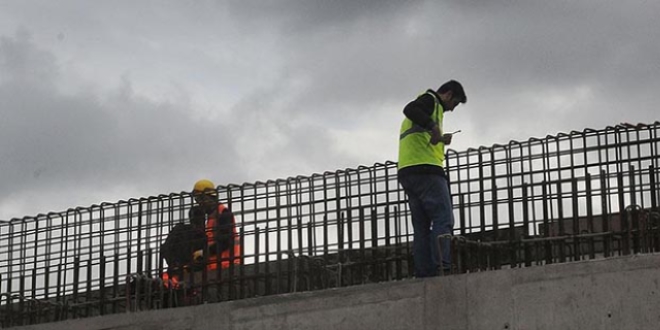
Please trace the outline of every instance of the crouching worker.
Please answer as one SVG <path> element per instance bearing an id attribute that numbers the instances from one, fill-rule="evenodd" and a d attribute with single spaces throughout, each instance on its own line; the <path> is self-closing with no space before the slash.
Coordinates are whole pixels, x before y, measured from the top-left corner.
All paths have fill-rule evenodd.
<path id="1" fill-rule="evenodd" d="M 185 278 L 190 278 L 190 272 L 202 271 L 205 267 L 207 271 L 217 270 L 219 261 L 222 269 L 229 268 L 231 264 L 241 264 L 241 258 L 240 240 L 237 233 L 234 215 L 226 206 L 219 202 L 217 191 L 214 184 L 208 180 L 199 180 L 194 186 L 192 193 L 193 197 L 198 205 L 192 207 L 189 213 L 190 225 L 179 224 L 173 228 L 161 250 L 163 256 L 170 267 L 162 277 L 166 287 L 170 287 L 170 282 L 177 289 L 180 285 L 180 281 Z M 183 227 L 176 232 L 177 227 Z M 179 245 L 175 242 L 184 242 Z M 167 254 L 172 255 L 169 259 Z"/>

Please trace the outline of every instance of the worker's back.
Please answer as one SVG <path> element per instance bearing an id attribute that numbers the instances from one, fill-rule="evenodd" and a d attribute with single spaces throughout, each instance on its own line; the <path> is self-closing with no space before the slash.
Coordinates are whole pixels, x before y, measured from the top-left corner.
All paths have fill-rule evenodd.
<path id="1" fill-rule="evenodd" d="M 194 251 L 205 249 L 206 235 L 203 228 L 195 227 L 189 224 L 180 223 L 173 227 L 164 243 L 161 246 L 161 255 L 165 260 L 170 268 L 176 267 L 189 266 L 193 265 L 193 255 Z"/>

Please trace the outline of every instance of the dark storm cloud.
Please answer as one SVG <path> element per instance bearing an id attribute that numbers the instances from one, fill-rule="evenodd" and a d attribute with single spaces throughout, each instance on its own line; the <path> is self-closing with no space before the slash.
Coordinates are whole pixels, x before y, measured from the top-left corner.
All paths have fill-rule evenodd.
<path id="1" fill-rule="evenodd" d="M 55 192 L 72 193 L 71 203 L 76 203 L 77 198 L 81 203 L 102 202 L 80 196 L 86 191 L 112 190 L 116 186 L 138 186 L 135 191 L 147 194 L 166 193 L 177 187 L 187 189 L 191 181 L 197 179 L 196 175 L 213 175 L 245 178 L 239 167 L 230 162 L 222 162 L 222 170 L 217 168 L 220 159 L 236 159 L 231 130 L 222 123 L 193 121 L 184 105 L 155 103 L 134 94 L 127 80 L 122 88 L 102 98 L 91 94 L 66 95 L 57 89 L 60 73 L 53 55 L 36 47 L 24 32 L 14 38 L 3 37 L 0 41 L 0 71 L 2 79 L 0 83 L 0 157 L 2 161 L 0 175 L 0 205 L 7 196 L 24 194 L 39 203 L 36 197 Z M 184 173 L 183 177 L 175 177 L 173 173 Z M 145 187 L 138 187 L 144 181 Z"/>
<path id="2" fill-rule="evenodd" d="M 25 1 L 3 8 L 0 24 L 2 40 L 0 79 L 2 178 L 7 183 L 0 193 L 0 206 L 30 200 L 28 187 L 37 184 L 51 192 L 71 189 L 74 183 L 99 180 L 118 193 L 103 199 L 111 199 L 125 191 L 146 195 L 186 189 L 192 180 L 206 176 L 223 183 L 273 179 L 396 159 L 396 135 L 403 105 L 427 88 L 436 88 L 447 79 L 457 79 L 465 85 L 469 102 L 446 117 L 447 128 L 464 130 L 451 147 L 461 149 L 586 128 L 599 128 L 624 121 L 649 122 L 656 120 L 660 86 L 659 3 L 644 1 L 611 2 L 589 1 L 322 1 L 232 2 L 210 1 L 186 2 L 101 2 L 80 4 L 74 1 Z M 9 38 L 20 24 L 35 32 L 32 40 L 25 31 Z M 85 190 L 67 199 L 68 206 L 90 191 Z"/>
<path id="3" fill-rule="evenodd" d="M 426 87 L 434 87 L 451 78 L 462 80 L 468 90 L 470 115 L 466 118 L 482 136 L 475 136 L 476 143 L 502 142 L 511 138 L 521 139 L 575 129 L 613 125 L 623 121 L 653 121 L 656 117 L 654 107 L 658 100 L 655 92 L 660 86 L 660 43 L 660 25 L 655 18 L 660 10 L 660 4 L 636 1 L 623 3 L 569 2 L 511 2 L 459 1 L 453 2 L 431 2 L 371 7 L 371 12 L 338 7 L 313 6 L 260 12 L 264 22 L 294 22 L 286 26 L 296 26 L 299 32 L 282 40 L 284 49 L 294 49 L 287 63 L 287 74 L 304 81 L 297 99 L 292 100 L 291 111 L 323 116 L 337 122 L 353 117 L 354 112 L 370 111 L 375 115 L 381 115 L 374 103 L 398 101 L 402 104 Z M 328 24 L 340 12 L 352 13 L 335 19 L 342 24 Z"/>
<path id="4" fill-rule="evenodd" d="M 465 14 L 466 22 L 472 22 L 457 29 L 470 32 L 464 35 L 463 43 L 457 46 L 452 61 L 466 65 L 465 69 L 478 91 L 472 99 L 479 115 L 473 117 L 487 134 L 504 126 L 513 118 L 516 126 L 529 124 L 535 129 L 523 131 L 527 135 L 544 135 L 543 126 L 553 129 L 566 130 L 617 124 L 621 121 L 653 121 L 655 116 L 648 98 L 658 99 L 652 91 L 660 88 L 660 66 L 657 59 L 660 54 L 660 46 L 656 41 L 660 36 L 660 28 L 654 15 L 660 10 L 659 4 L 619 3 L 603 6 L 593 3 L 560 2 L 539 3 L 521 3 L 515 6 L 460 7 L 460 11 Z M 480 109 L 492 109 L 494 114 L 483 116 Z M 552 104 L 558 98 L 564 98 L 553 109 Z M 487 104 L 480 100 L 492 102 Z"/>
<path id="5" fill-rule="evenodd" d="M 270 26 L 279 29 L 284 33 L 297 35 L 328 29 L 341 29 L 345 26 L 353 26 L 356 22 L 378 18 L 386 21 L 406 12 L 411 7 L 424 2 L 419 1 L 376 0 L 362 1 L 341 0 L 337 1 L 307 1 L 285 0 L 276 2 L 229 2 L 226 8 L 233 17 L 254 27 Z"/>
<path id="6" fill-rule="evenodd" d="M 425 11 L 423 1 L 327 1 L 313 2 L 285 1 L 264 5 L 235 4 L 227 8 L 237 21 L 254 29 L 269 31 L 277 41 L 277 54 L 286 56 L 283 71 L 286 78 L 298 79 L 304 82 L 300 87 L 300 98 L 295 101 L 302 105 L 291 107 L 291 111 L 306 109 L 312 104 L 316 107 L 316 113 L 328 112 L 323 104 L 332 104 L 332 108 L 348 104 L 359 107 L 391 92 L 406 93 L 397 87 L 403 81 L 413 82 L 417 70 L 414 66 L 424 64 L 415 62 L 414 55 L 424 49 L 415 49 L 413 43 L 406 39 L 406 24 L 420 11 Z"/>
<path id="7" fill-rule="evenodd" d="M 399 120 L 401 106 L 426 88 L 436 88 L 445 80 L 454 78 L 464 82 L 470 101 L 447 119 L 459 126 L 468 128 L 463 145 L 458 143 L 458 148 L 519 140 L 565 131 L 614 125 L 622 121 L 651 122 L 658 119 L 654 109 L 659 100 L 655 92 L 660 86 L 660 43 L 660 25 L 655 18 L 660 10 L 660 4 L 641 1 L 614 3 L 557 1 L 553 2 L 463 1 L 438 2 L 430 1 L 371 3 L 367 6 L 353 2 L 349 5 L 340 1 L 302 4 L 291 2 L 255 7 L 241 5 L 228 7 L 229 12 L 249 27 L 266 33 L 277 40 L 275 54 L 285 54 L 281 80 L 299 82 L 279 115 L 312 118 L 325 124 L 359 129 L 361 120 L 369 120 L 369 116 L 390 116 Z M 381 104 L 400 104 L 397 108 L 383 108 Z"/>

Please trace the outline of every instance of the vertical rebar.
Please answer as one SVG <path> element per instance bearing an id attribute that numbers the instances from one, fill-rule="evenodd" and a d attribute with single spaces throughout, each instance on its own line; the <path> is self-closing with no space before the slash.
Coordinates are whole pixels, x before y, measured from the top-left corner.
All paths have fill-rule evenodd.
<path id="1" fill-rule="evenodd" d="M 610 233 L 610 219 L 608 205 L 608 185 L 607 174 L 605 170 L 601 170 L 600 178 L 601 192 L 601 212 L 602 228 L 604 233 L 608 233 L 603 238 L 603 252 L 605 257 L 609 257 L 611 254 L 611 248 L 612 236 Z"/>
<path id="2" fill-rule="evenodd" d="M 585 180 L 586 198 L 587 220 L 587 232 L 591 234 L 595 233 L 594 223 L 593 204 L 593 195 L 592 188 L 591 175 L 587 172 Z M 588 240 L 589 259 L 595 259 L 596 255 L 595 254 L 596 247 L 595 244 L 595 240 L 593 236 L 592 235 Z"/>
<path id="3" fill-rule="evenodd" d="M 576 178 L 572 176 L 571 180 L 571 184 L 572 216 L 572 224 L 573 244 L 573 261 L 581 260 L 581 237 L 580 239 L 581 232 L 579 214 L 578 186 L 578 182 Z"/>
<path id="4" fill-rule="evenodd" d="M 621 253 L 624 255 L 630 255 L 630 230 L 629 223 L 627 215 L 625 211 L 625 196 L 623 180 L 623 173 L 620 171 L 618 171 L 616 176 L 617 180 L 617 193 L 619 208 L 619 216 L 621 236 Z"/>
<path id="5" fill-rule="evenodd" d="M 542 184 L 543 220 L 543 225 L 545 229 L 544 237 L 548 238 L 557 234 L 554 231 L 554 224 L 551 224 L 549 214 L 549 207 L 550 199 L 548 195 L 548 189 L 549 183 L 544 181 Z M 550 240 L 546 240 L 544 245 L 544 249 L 545 261 L 547 265 L 553 263 L 552 244 Z"/>
<path id="6" fill-rule="evenodd" d="M 528 193 L 529 185 L 523 182 L 522 188 L 523 226 L 523 237 L 521 238 L 526 238 L 530 236 L 529 233 L 530 224 L 529 213 L 529 198 Z M 532 264 L 532 251 L 530 245 L 526 243 L 523 243 L 524 255 L 524 262 L 526 267 L 530 267 Z"/>

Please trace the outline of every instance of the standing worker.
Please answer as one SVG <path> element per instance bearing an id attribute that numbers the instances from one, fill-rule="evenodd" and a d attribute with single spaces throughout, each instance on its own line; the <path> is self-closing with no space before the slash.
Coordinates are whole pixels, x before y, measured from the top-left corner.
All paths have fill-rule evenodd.
<path id="1" fill-rule="evenodd" d="M 446 234 L 451 235 L 454 223 L 452 205 L 447 176 L 443 168 L 445 153 L 445 146 L 451 143 L 453 134 L 442 133 L 444 112 L 454 110 L 460 103 L 466 103 L 466 96 L 463 87 L 459 82 L 452 80 L 445 83 L 436 91 L 430 89 L 406 105 L 403 111 L 405 116 L 400 130 L 398 164 L 398 179 L 408 196 L 414 231 L 413 247 L 415 276 L 420 277 L 438 276 L 440 266 L 445 273 L 451 270 L 450 239 L 441 239 L 442 261 L 440 265 L 437 237 Z"/>
<path id="2" fill-rule="evenodd" d="M 203 212 L 206 219 L 206 232 L 209 255 L 206 266 L 206 270 L 213 270 L 217 269 L 218 263 L 218 254 L 220 259 L 221 268 L 229 268 L 231 263 L 240 264 L 241 260 L 241 251 L 239 238 L 236 229 L 236 225 L 234 215 L 226 206 L 219 202 L 218 193 L 215 186 L 211 181 L 203 179 L 196 182 L 193 189 L 193 197 Z M 205 250 L 199 250 L 194 253 L 194 260 L 203 260 Z"/>

